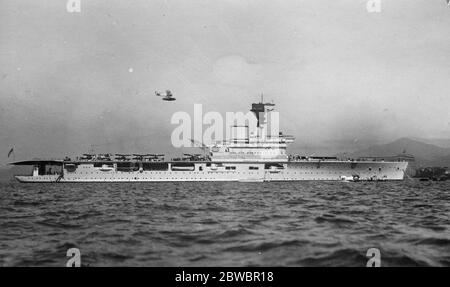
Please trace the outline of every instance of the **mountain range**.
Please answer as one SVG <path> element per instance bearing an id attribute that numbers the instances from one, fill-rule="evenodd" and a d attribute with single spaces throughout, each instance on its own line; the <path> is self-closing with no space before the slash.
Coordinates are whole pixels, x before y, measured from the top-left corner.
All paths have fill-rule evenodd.
<path id="1" fill-rule="evenodd" d="M 415 156 L 416 167 L 422 167 L 435 166 L 446 167 L 450 166 L 450 148 L 446 147 L 443 147 L 417 140 L 408 138 L 401 138 L 391 143 L 376 145 L 347 154 L 347 156 L 355 158 L 363 156 L 395 156 L 403 153 Z"/>

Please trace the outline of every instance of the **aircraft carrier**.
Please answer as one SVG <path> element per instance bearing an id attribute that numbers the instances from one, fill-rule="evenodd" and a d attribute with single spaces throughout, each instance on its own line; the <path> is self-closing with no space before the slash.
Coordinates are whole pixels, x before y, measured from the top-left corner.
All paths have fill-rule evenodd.
<path id="1" fill-rule="evenodd" d="M 267 128 L 267 123 L 264 119 L 268 118 L 269 113 L 273 111 L 274 103 L 265 103 L 261 102 L 252 104 L 251 110 L 257 119 L 256 132 L 233 137 L 229 140 L 205 146 L 205 154 L 185 155 L 184 157 L 166 160 L 164 155 L 160 154 L 86 154 L 74 160 L 67 158 L 60 160 L 34 160 L 14 162 L 13 165 L 29 165 L 33 167 L 31 175 L 16 175 L 15 178 L 20 182 L 61 182 L 138 182 L 199 181 L 235 181 L 248 182 L 317 180 L 326 181 L 372 181 L 403 180 L 408 166 L 408 161 L 377 158 L 346 159 L 335 157 L 288 155 L 287 150 L 288 145 L 294 142 L 294 137 L 285 135 L 281 132 L 268 136 L 265 132 Z"/>

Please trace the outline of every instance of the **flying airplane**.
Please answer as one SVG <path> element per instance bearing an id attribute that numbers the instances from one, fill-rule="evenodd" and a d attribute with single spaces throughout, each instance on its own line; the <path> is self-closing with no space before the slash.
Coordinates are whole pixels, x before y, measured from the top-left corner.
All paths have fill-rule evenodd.
<path id="1" fill-rule="evenodd" d="M 177 99 L 175 98 L 174 98 L 171 91 L 170 90 L 166 90 L 166 91 L 165 95 L 164 95 L 159 92 L 155 91 L 156 96 L 164 97 L 163 98 L 162 100 L 167 101 L 174 101 Z"/>

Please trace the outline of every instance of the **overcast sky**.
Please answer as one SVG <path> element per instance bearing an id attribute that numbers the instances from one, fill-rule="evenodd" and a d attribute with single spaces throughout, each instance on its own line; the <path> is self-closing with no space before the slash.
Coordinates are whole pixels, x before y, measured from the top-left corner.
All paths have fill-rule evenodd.
<path id="1" fill-rule="evenodd" d="M 193 103 L 202 103 L 204 112 L 247 111 L 262 91 L 267 100 L 274 100 L 281 115 L 281 129 L 297 138 L 297 149 L 315 146 L 326 149 L 350 149 L 358 145 L 387 142 L 404 136 L 434 138 L 450 138 L 450 9 L 445 0 L 382 0 L 382 13 L 367 13 L 366 0 L 216 1 L 81 0 L 81 13 L 67 13 L 65 0 L 0 0 L 0 164 L 6 163 L 8 150 L 14 145 L 16 160 L 37 157 L 57 157 L 87 152 L 93 143 L 97 152 L 165 152 L 171 150 L 170 135 L 175 126 L 170 124 L 171 114 L 183 110 L 193 114 Z M 154 90 L 171 89 L 178 101 L 166 102 L 154 96 Z"/>

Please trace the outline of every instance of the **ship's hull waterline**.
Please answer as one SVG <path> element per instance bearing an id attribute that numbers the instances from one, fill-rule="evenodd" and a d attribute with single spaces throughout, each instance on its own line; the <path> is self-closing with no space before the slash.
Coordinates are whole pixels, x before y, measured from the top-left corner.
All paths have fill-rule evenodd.
<path id="1" fill-rule="evenodd" d="M 403 180 L 408 163 L 402 162 L 347 161 L 295 161 L 282 163 L 276 165 L 259 162 L 239 163 L 192 163 L 192 171 L 177 169 L 176 164 L 167 164 L 167 169 L 153 170 L 142 170 L 120 171 L 116 169 L 107 169 L 95 167 L 89 163 L 79 163 L 76 169 L 63 167 L 62 174 L 55 174 L 20 176 L 14 177 L 20 182 L 38 183 L 53 182 L 63 183 L 74 182 L 202 182 L 229 181 L 252 182 L 277 181 L 341 181 L 347 179 L 370 180 Z"/>

